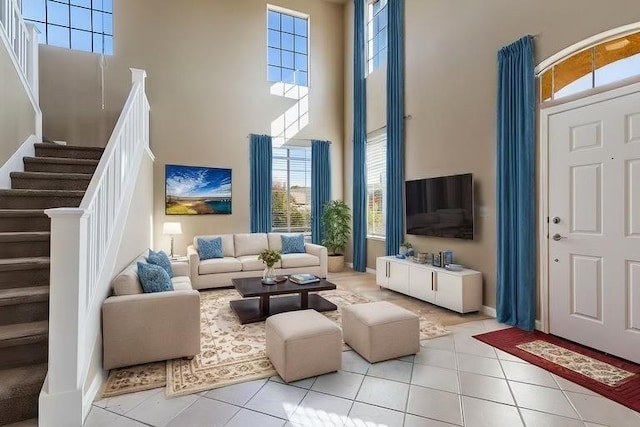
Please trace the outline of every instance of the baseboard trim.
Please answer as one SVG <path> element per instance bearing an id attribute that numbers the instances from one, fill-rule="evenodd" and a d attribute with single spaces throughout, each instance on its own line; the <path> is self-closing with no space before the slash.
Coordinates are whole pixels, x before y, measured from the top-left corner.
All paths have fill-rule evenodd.
<path id="1" fill-rule="evenodd" d="M 372 268 L 367 267 L 366 270 L 367 273 L 374 274 L 374 275 L 376 274 L 376 270 Z M 345 265 L 349 268 L 353 269 L 353 263 L 351 262 L 349 263 L 345 263 Z"/>
<path id="2" fill-rule="evenodd" d="M 11 189 L 11 183 L 10 172 L 24 172 L 24 166 L 23 157 L 31 157 L 35 156 L 35 143 L 39 142 L 37 136 L 32 135 L 27 138 L 7 161 L 0 168 L 0 189 Z"/>
<path id="3" fill-rule="evenodd" d="M 92 381 L 88 389 L 83 395 L 82 410 L 82 414 L 84 421 L 88 415 L 91 408 L 93 402 L 100 391 L 102 387 L 106 380 L 107 376 L 106 372 L 101 369 L 99 369 Z"/>
<path id="4" fill-rule="evenodd" d="M 495 308 L 483 305 L 480 310 L 483 314 L 496 318 L 496 310 Z"/>
<path id="5" fill-rule="evenodd" d="M 492 317 L 495 318 L 497 317 L 496 309 L 495 308 L 483 305 L 481 308 L 480 312 L 484 314 Z M 541 321 L 536 319 L 535 322 L 535 329 L 544 332 L 542 327 L 542 323 Z"/>

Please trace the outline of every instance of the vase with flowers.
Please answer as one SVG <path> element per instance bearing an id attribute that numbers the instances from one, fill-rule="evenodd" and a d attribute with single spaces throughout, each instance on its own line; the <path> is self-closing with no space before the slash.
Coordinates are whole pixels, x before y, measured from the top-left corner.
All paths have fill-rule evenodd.
<path id="1" fill-rule="evenodd" d="M 259 254 L 258 259 L 264 263 L 266 267 L 263 273 L 262 283 L 267 284 L 276 284 L 276 275 L 274 267 L 277 262 L 281 260 L 281 255 L 279 251 L 267 249 L 263 249 Z"/>

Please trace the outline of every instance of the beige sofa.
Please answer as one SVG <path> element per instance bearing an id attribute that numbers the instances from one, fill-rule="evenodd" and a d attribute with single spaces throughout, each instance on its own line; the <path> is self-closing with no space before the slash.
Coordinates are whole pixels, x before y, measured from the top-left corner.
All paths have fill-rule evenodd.
<path id="1" fill-rule="evenodd" d="M 232 278 L 253 277 L 261 276 L 266 266 L 258 258 L 258 254 L 265 248 L 282 251 L 281 233 L 247 233 L 243 234 L 209 235 L 195 236 L 192 245 L 187 248 L 191 281 L 194 288 L 199 289 L 231 286 Z M 325 279 L 327 275 L 327 249 L 323 246 L 309 243 L 305 243 L 305 253 L 282 254 L 282 261 L 275 265 L 277 274 L 309 273 Z M 200 260 L 197 242 L 197 238 L 215 238 L 222 237 L 223 258 Z"/>
<path id="2" fill-rule="evenodd" d="M 103 321 L 103 364 L 105 370 L 151 362 L 198 355 L 200 351 L 200 296 L 198 291 L 192 289 L 188 273 L 188 266 L 184 263 L 172 263 L 173 274 L 172 283 L 175 291 L 148 293 L 143 292 L 137 273 L 137 261 L 146 262 L 146 253 L 137 258 L 112 280 L 112 288 L 113 294 L 104 301 L 102 309 Z"/>

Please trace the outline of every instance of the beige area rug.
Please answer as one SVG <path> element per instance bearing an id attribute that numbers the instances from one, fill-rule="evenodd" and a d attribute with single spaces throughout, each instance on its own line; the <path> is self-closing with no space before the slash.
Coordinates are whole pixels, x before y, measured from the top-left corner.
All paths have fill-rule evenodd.
<path id="1" fill-rule="evenodd" d="M 241 297 L 234 289 L 201 291 L 201 353 L 192 359 L 174 359 L 166 362 L 166 375 L 164 370 L 165 362 L 161 362 L 113 370 L 110 372 L 102 394 L 103 398 L 166 386 L 166 396 L 177 396 L 190 394 L 251 380 L 269 377 L 276 373 L 265 353 L 265 339 L 264 322 L 240 325 L 228 302 Z M 322 313 L 341 326 L 340 307 L 351 304 L 369 302 L 370 299 L 345 290 L 321 291 L 321 295 L 338 306 L 338 310 Z M 412 306 L 407 308 L 415 312 L 420 318 L 421 339 L 428 339 L 449 334 L 445 328 L 427 319 L 431 310 L 424 307 Z"/>

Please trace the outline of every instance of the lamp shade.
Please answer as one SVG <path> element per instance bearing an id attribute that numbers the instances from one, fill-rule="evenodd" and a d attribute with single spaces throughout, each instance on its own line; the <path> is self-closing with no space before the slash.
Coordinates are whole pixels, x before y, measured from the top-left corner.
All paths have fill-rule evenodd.
<path id="1" fill-rule="evenodd" d="M 176 222 L 165 222 L 163 226 L 163 234 L 168 235 L 178 235 L 182 234 L 181 225 L 180 223 Z"/>

